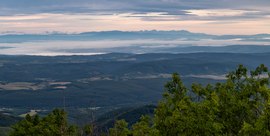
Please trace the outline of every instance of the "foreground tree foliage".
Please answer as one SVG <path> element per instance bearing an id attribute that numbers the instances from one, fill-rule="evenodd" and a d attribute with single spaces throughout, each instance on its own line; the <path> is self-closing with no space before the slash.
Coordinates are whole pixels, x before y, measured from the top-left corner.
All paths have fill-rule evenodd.
<path id="1" fill-rule="evenodd" d="M 59 136 L 64 136 L 62 135 L 69 136 L 73 136 L 75 133 L 77 129 L 77 127 L 72 125 L 70 126 L 68 126 L 68 124 L 66 120 L 66 116 L 67 112 L 64 110 L 55 109 L 54 111 L 47 116 L 42 117 L 42 119 L 39 118 L 41 117 L 37 114 L 33 117 L 31 117 L 28 113 L 23 121 L 19 121 L 19 124 L 12 126 L 11 127 L 15 130 L 9 133 L 12 136 Z"/>
<path id="2" fill-rule="evenodd" d="M 239 67 L 236 71 L 231 72 L 226 77 L 228 78 L 226 83 L 217 83 L 213 86 L 209 84 L 204 87 L 200 84 L 193 83 L 191 89 L 187 89 L 180 80 L 180 76 L 175 72 L 172 77 L 174 79 L 165 85 L 165 92 L 163 95 L 163 101 L 160 101 L 155 114 L 155 121 L 154 128 L 157 129 L 160 135 L 270 135 L 270 91 L 267 85 L 269 85 L 269 72 L 267 77 L 263 77 L 264 72 L 268 72 L 268 69 L 263 64 L 259 67 L 257 67 L 255 71 L 250 71 L 250 75 L 247 75 L 247 69 L 240 64 Z"/>
<path id="3" fill-rule="evenodd" d="M 114 128 L 110 128 L 109 134 L 103 134 L 113 136 L 117 135 L 122 136 L 127 136 L 131 135 L 136 136 L 143 136 L 147 135 L 152 136 L 160 135 L 160 136 L 193 135 L 256 135 L 270 135 L 270 90 L 267 85 L 269 85 L 269 78 L 270 74 L 268 73 L 267 78 L 265 74 L 269 69 L 262 64 L 249 74 L 246 68 L 241 65 L 234 71 L 230 72 L 227 76 L 227 82 L 222 84 L 217 82 L 214 86 L 209 84 L 204 87 L 200 84 L 193 83 L 190 90 L 184 86 L 179 74 L 175 73 L 172 76 L 172 81 L 168 81 L 165 87 L 165 91 L 163 95 L 163 100 L 159 102 L 158 108 L 156 109 L 154 118 L 152 119 L 147 115 L 141 117 L 141 122 L 134 123 L 131 130 L 127 128 L 127 123 L 123 120 L 117 121 Z M 56 119 L 59 112 L 54 113 L 45 119 L 39 120 L 39 116 L 32 118 L 28 115 L 25 120 L 21 121 L 18 125 L 13 126 L 14 131 L 9 135 L 30 135 L 34 134 L 59 135 L 97 135 L 92 133 L 94 128 L 90 126 L 87 127 L 88 133 L 77 133 L 80 132 L 77 127 L 73 126 L 68 127 L 67 124 L 63 125 L 62 121 L 63 117 L 59 120 Z"/>

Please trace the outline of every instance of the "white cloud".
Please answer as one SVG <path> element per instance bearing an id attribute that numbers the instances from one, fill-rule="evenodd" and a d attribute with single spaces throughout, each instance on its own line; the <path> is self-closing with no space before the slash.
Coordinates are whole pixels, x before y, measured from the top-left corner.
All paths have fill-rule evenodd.
<path id="1" fill-rule="evenodd" d="M 186 14 L 188 14 L 200 16 L 236 16 L 243 15 L 247 13 L 258 13 L 261 11 L 252 11 L 240 10 L 224 9 L 207 9 L 203 10 L 183 10 L 188 12 L 190 12 Z"/>

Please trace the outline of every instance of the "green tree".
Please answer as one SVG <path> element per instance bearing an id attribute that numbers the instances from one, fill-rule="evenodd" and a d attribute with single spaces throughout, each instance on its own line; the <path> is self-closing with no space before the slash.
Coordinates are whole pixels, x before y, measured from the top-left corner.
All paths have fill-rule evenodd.
<path id="1" fill-rule="evenodd" d="M 132 131 L 131 131 L 127 128 L 128 124 L 128 123 L 124 121 L 126 120 L 121 119 L 123 120 L 120 120 L 116 121 L 116 125 L 115 123 L 114 128 L 111 128 L 109 129 L 110 133 L 109 135 L 112 136 L 132 136 Z"/>
<path id="2" fill-rule="evenodd" d="M 262 74 L 269 71 L 263 64 L 259 67 L 257 67 L 255 71 L 250 71 L 250 75 L 247 74 L 247 69 L 241 65 L 236 70 L 229 73 L 226 77 L 228 78 L 226 83 L 217 83 L 213 86 L 209 84 L 204 87 L 200 84 L 193 83 L 191 89 L 187 89 L 181 81 L 180 76 L 176 73 L 173 74 L 172 81 L 167 82 L 163 96 L 163 100 L 159 102 L 158 108 L 156 109 L 154 125 L 160 135 L 270 135 L 270 90 L 267 86 L 269 83 L 269 73 L 267 77 L 263 77 Z"/>
<path id="3" fill-rule="evenodd" d="M 132 129 L 133 127 L 133 136 L 143 136 L 150 135 L 153 136 L 151 135 L 155 136 L 158 135 L 157 131 L 154 126 L 151 126 L 151 122 L 150 117 L 149 115 L 142 115 L 142 117 L 140 119 L 141 121 L 134 124 L 133 123 Z"/>
<path id="4" fill-rule="evenodd" d="M 9 133 L 10 136 L 45 136 L 43 135 L 50 136 L 73 136 L 77 131 L 77 127 L 72 125 L 68 126 L 68 124 L 66 120 L 66 116 L 67 112 L 64 110 L 60 110 L 56 108 L 57 109 L 54 109 L 52 113 L 48 114 L 48 116 L 44 116 L 41 120 L 40 117 L 37 113 L 34 117 L 31 117 L 28 113 L 23 121 L 19 121 L 19 124 L 12 126 L 11 127 L 15 130 Z"/>

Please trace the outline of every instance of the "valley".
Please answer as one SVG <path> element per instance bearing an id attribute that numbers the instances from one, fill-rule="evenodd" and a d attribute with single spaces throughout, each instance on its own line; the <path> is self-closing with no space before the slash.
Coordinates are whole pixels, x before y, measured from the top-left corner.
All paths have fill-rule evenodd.
<path id="1" fill-rule="evenodd" d="M 96 119 L 100 118 L 116 110 L 125 109 L 147 105 L 157 105 L 159 100 L 161 100 L 164 92 L 164 84 L 171 79 L 171 75 L 175 72 L 179 73 L 184 84 L 190 89 L 193 82 L 200 83 L 204 86 L 209 83 L 212 84 L 219 82 L 223 83 L 227 80 L 225 76 L 228 72 L 237 68 L 238 64 L 242 64 L 249 69 L 254 69 L 262 63 L 269 67 L 270 61 L 270 54 L 266 53 L 183 53 L 176 54 L 164 53 L 135 54 L 119 53 L 111 53 L 107 54 L 86 56 L 8 56 L 4 55 L 0 56 L 3 63 L 0 69 L 0 108 L 10 108 L 14 110 L 2 110 L 1 112 L 9 115 L 24 116 L 31 111 L 31 115 L 38 114 L 42 116 L 46 115 L 51 112 L 54 108 L 65 108 L 68 113 L 68 120 L 71 124 L 77 121 L 77 115 L 89 116 L 87 108 L 94 110 L 96 115 Z"/>

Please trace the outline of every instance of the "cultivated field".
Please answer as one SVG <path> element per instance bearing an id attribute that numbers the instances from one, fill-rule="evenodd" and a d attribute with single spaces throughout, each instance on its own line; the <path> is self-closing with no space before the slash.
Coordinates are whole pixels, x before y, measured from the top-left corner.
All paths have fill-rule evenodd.
<path id="1" fill-rule="evenodd" d="M 0 85 L 1 90 L 35 90 L 42 89 L 46 87 L 46 83 L 42 83 L 37 85 L 34 84 L 36 83 L 22 82 L 12 82 L 14 83 L 3 84 L 5 85 L 1 84 Z"/>
<path id="2" fill-rule="evenodd" d="M 20 117 L 24 117 L 28 114 L 30 114 L 30 116 L 32 116 L 38 113 L 37 112 L 36 110 L 30 110 L 30 112 L 28 113 L 19 115 Z"/>

